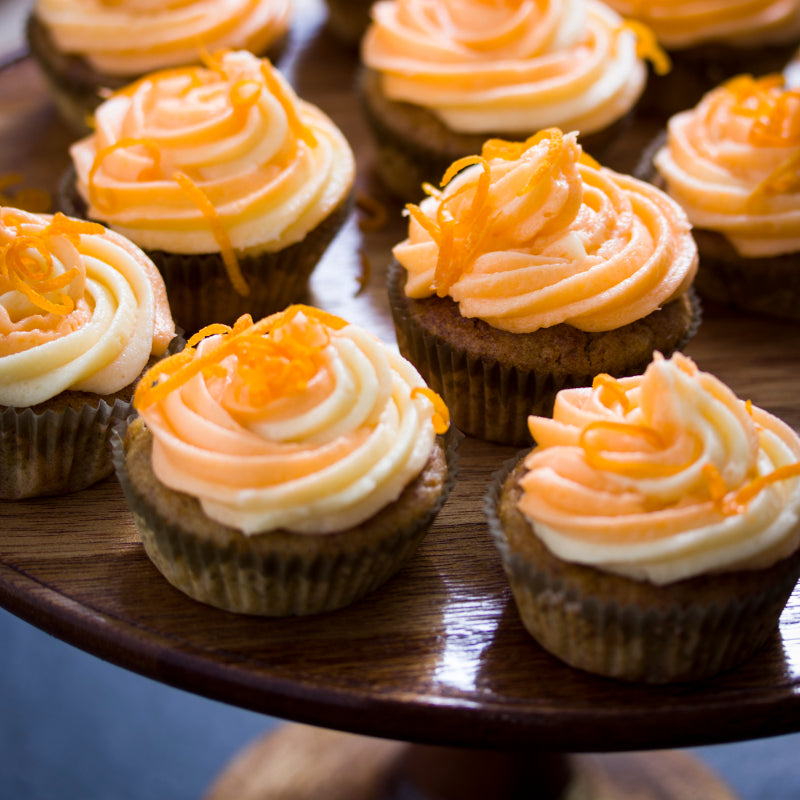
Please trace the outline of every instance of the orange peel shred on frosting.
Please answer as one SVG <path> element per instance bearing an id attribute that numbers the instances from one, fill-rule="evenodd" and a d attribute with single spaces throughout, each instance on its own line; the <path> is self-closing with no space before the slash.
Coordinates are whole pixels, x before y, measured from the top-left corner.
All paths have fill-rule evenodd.
<path id="1" fill-rule="evenodd" d="M 672 68 L 672 63 L 668 54 L 660 45 L 652 28 L 643 22 L 629 19 L 624 22 L 623 29 L 631 30 L 636 37 L 636 52 L 639 57 L 651 63 L 656 74 L 660 76 L 669 73 Z"/>
<path id="2" fill-rule="evenodd" d="M 418 387 L 411 389 L 411 395 L 412 399 L 418 395 L 422 395 L 429 399 L 434 407 L 433 420 L 434 429 L 437 434 L 442 434 L 446 432 L 450 425 L 450 419 L 449 410 L 447 406 L 439 395 L 428 387 Z"/>

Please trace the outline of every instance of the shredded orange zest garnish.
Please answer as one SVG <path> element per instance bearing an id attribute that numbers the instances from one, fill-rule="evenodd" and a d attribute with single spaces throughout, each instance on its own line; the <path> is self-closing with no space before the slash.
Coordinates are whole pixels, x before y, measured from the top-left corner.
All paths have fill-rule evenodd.
<path id="1" fill-rule="evenodd" d="M 724 499 L 727 493 L 727 487 L 718 468 L 713 463 L 708 463 L 702 466 L 701 472 L 707 483 L 710 495 L 715 508 L 722 513 L 725 513 L 725 508 Z"/>
<path id="2" fill-rule="evenodd" d="M 766 487 L 778 481 L 793 478 L 800 476 L 800 462 L 795 464 L 785 465 L 776 469 L 771 473 L 758 477 L 737 491 L 733 499 L 734 504 L 739 507 L 743 506 L 753 499 Z"/>
<path id="3" fill-rule="evenodd" d="M 363 232 L 373 232 L 378 231 L 384 228 L 388 221 L 388 212 L 386 206 L 374 197 L 362 191 L 358 191 L 355 198 L 356 206 L 362 214 L 359 218 L 358 225 L 359 229 Z"/>
<path id="4" fill-rule="evenodd" d="M 796 192 L 800 187 L 800 148 L 794 154 L 781 164 L 754 189 L 747 201 L 749 206 L 757 206 L 767 194 L 787 193 Z"/>
<path id="5" fill-rule="evenodd" d="M 443 434 L 449 429 L 450 423 L 450 416 L 448 407 L 440 396 L 430 388 L 417 386 L 412 389 L 410 395 L 412 399 L 419 395 L 425 396 L 433 405 L 433 413 L 432 418 L 434 429 L 437 434 Z"/>
<path id="6" fill-rule="evenodd" d="M 262 85 L 255 80 L 241 80 L 232 85 L 230 91 L 230 101 L 235 113 L 243 113 L 247 111 L 258 102 L 262 91 Z"/>
<path id="7" fill-rule="evenodd" d="M 137 177 L 143 180 L 156 180 L 161 178 L 161 151 L 155 141 L 144 139 L 125 137 L 97 151 L 87 177 L 90 204 L 107 212 L 113 209 L 109 204 L 102 205 L 99 197 L 100 189 L 95 182 L 95 176 L 105 160 L 116 151 L 133 147 L 143 147 L 152 160 L 152 164 L 142 169 Z"/>
<path id="8" fill-rule="evenodd" d="M 657 75 L 666 75 L 672 68 L 672 62 L 666 51 L 661 47 L 653 30 L 646 24 L 640 21 L 628 19 L 623 24 L 622 30 L 627 29 L 632 31 L 636 38 L 636 52 L 638 57 L 648 61 L 652 64 L 654 70 Z"/>
<path id="9" fill-rule="evenodd" d="M 745 408 L 748 414 L 752 419 L 753 416 L 753 404 L 751 400 L 747 399 L 745 402 Z"/>
<path id="10" fill-rule="evenodd" d="M 192 337 L 184 350 L 159 362 L 149 369 L 137 385 L 134 396 L 134 404 L 137 409 L 142 410 L 160 401 L 198 374 L 218 375 L 220 362 L 229 355 L 235 354 L 243 360 L 240 372 L 253 397 L 265 402 L 277 392 L 285 393 L 288 380 L 297 389 L 307 378 L 310 361 L 327 341 L 324 328 L 339 330 L 348 324 L 345 320 L 311 306 L 295 305 L 254 323 L 251 316 L 246 314 L 239 318 L 232 328 L 216 324 L 206 327 Z M 290 323 L 301 312 L 319 327 L 304 341 L 293 341 L 289 337 L 281 338 L 280 330 Z M 218 341 L 207 347 L 201 355 L 196 352 L 195 345 L 209 336 L 221 334 Z"/>
<path id="11" fill-rule="evenodd" d="M 267 59 L 263 59 L 261 65 L 261 71 L 266 85 L 271 94 L 278 100 L 285 112 L 291 129 L 295 136 L 305 142 L 308 146 L 313 148 L 317 143 L 313 131 L 301 121 L 291 100 L 287 95 L 283 85 L 273 72 L 271 64 Z"/>
<path id="12" fill-rule="evenodd" d="M 360 273 L 358 277 L 358 289 L 356 293 L 356 296 L 360 295 L 366 288 L 369 282 L 371 271 L 371 264 L 367 255 L 363 250 L 359 250 Z"/>
<path id="13" fill-rule="evenodd" d="M 248 296 L 251 291 L 243 275 L 229 236 L 214 206 L 202 190 L 185 173 L 177 172 L 172 177 L 190 196 L 208 222 L 212 233 L 220 249 L 222 259 L 229 279 L 235 291 L 242 296 Z"/>
<path id="14" fill-rule="evenodd" d="M 625 392 L 615 378 L 605 373 L 602 373 L 595 376 L 592 387 L 595 390 L 599 389 L 607 391 L 612 395 L 613 401 L 618 403 L 622 408 L 624 414 L 630 409 L 630 402 Z"/>
<path id="15" fill-rule="evenodd" d="M 52 199 L 50 193 L 43 189 L 33 188 L 19 188 L 13 194 L 6 191 L 16 184 L 21 183 L 24 179 L 21 173 L 10 173 L 0 177 L 0 205 L 11 206 L 33 213 L 45 213 L 51 209 Z"/>

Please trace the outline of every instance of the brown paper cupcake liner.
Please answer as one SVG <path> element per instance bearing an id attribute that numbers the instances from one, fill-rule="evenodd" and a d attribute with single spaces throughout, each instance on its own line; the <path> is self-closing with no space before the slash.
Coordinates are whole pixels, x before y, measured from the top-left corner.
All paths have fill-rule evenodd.
<path id="1" fill-rule="evenodd" d="M 300 241 L 275 252 L 264 252 L 238 258 L 239 265 L 250 292 L 242 296 L 232 286 L 219 253 L 197 254 L 175 254 L 158 250 L 146 252 L 162 273 L 174 320 L 190 335 L 209 324 L 219 323 L 231 325 L 243 314 L 250 313 L 257 320 L 306 298 L 311 274 L 326 250 L 349 216 L 353 203 L 352 191 L 321 223 Z M 60 180 L 57 202 L 59 209 L 69 216 L 86 218 L 86 205 L 76 190 L 74 166 L 70 166 Z"/>
<path id="2" fill-rule="evenodd" d="M 534 334 L 512 334 L 496 330 L 479 320 L 464 320 L 453 313 L 454 301 L 436 298 L 433 302 L 449 306 L 444 311 L 463 328 L 441 333 L 415 316 L 414 301 L 409 301 L 403 290 L 405 271 L 394 259 L 388 268 L 388 294 L 400 353 L 414 364 L 430 387 L 441 395 L 449 409 L 452 421 L 464 434 L 503 444 L 524 446 L 532 441 L 526 423 L 529 415 L 550 416 L 557 392 L 564 389 L 591 385 L 596 374 L 606 372 L 617 377 L 638 374 L 651 362 L 654 348 L 667 357 L 684 346 L 694 335 L 701 320 L 700 302 L 691 290 L 687 301 L 691 306 L 691 323 L 674 334 L 659 338 L 642 320 L 620 329 L 638 347 L 618 354 L 602 343 L 605 339 L 564 326 L 563 337 L 559 343 L 559 332 L 554 329 L 539 337 Z M 571 348 L 577 357 L 571 365 L 565 360 Z M 586 362 L 586 352 L 596 357 L 592 363 Z M 496 344 L 502 344 L 504 349 L 497 353 Z"/>
<path id="3" fill-rule="evenodd" d="M 337 534 L 311 535 L 275 531 L 249 536 L 208 520 L 196 499 L 159 485 L 149 466 L 149 431 L 133 448 L 146 447 L 147 476 L 143 481 L 141 456 L 136 457 L 137 480 L 131 480 L 129 462 L 131 445 L 117 436 L 113 443 L 115 468 L 148 556 L 165 578 L 175 587 L 195 600 L 232 612 L 266 616 L 308 615 L 334 610 L 350 604 L 376 590 L 401 568 L 416 550 L 455 483 L 457 435 L 448 435 L 439 455 L 397 501 L 360 526 Z M 408 509 L 415 490 L 424 484 L 428 505 L 419 511 Z M 133 437 L 142 437 L 143 426 L 138 419 L 130 425 Z M 164 511 L 168 506 L 178 510 L 178 520 L 168 518 Z M 436 472 L 446 463 L 448 474 L 440 484 Z"/>
<path id="4" fill-rule="evenodd" d="M 483 505 L 489 529 L 500 554 L 519 614 L 527 631 L 543 648 L 569 665 L 598 675 L 635 682 L 674 683 L 704 679 L 738 666 L 759 650 L 771 637 L 800 574 L 800 551 L 764 570 L 701 576 L 665 586 L 657 586 L 558 560 L 539 542 L 534 552 L 542 554 L 539 564 L 512 548 L 505 526 L 527 524 L 531 538 L 536 536 L 517 508 L 512 488 L 522 471 L 519 456 L 494 475 Z M 507 494 L 512 498 L 510 509 Z"/>

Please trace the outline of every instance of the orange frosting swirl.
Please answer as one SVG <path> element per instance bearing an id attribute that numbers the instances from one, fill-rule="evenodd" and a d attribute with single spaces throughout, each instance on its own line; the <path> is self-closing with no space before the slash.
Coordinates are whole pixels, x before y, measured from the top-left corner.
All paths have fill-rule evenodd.
<path id="1" fill-rule="evenodd" d="M 162 355 L 175 333 L 163 281 L 153 263 L 132 243 L 99 225 L 65 217 L 34 214 L 7 207 L 0 209 L 0 406 L 30 407 L 69 389 L 109 395 L 134 382 L 153 354 Z"/>
<path id="2" fill-rule="evenodd" d="M 344 530 L 363 521 L 394 500 L 421 471 L 430 457 L 436 433 L 447 429 L 447 411 L 439 398 L 428 389 L 413 366 L 366 331 L 314 308 L 297 305 L 254 324 L 246 315 L 231 329 L 214 325 L 193 337 L 186 351 L 156 364 L 138 385 L 134 404 L 153 434 L 153 468 L 161 483 L 198 498 L 207 516 L 249 534 L 284 528 L 301 533 L 328 533 Z"/>
<path id="3" fill-rule="evenodd" d="M 637 36 L 614 11 L 594 0 L 494 0 L 381 0 L 372 7 L 372 22 L 362 42 L 363 63 L 380 74 L 382 90 L 388 98 L 427 108 L 453 130 L 464 133 L 495 131 L 524 135 L 550 125 L 579 130 L 584 134 L 603 129 L 629 111 L 641 93 L 646 77 L 644 63 L 637 53 Z"/>
<path id="4" fill-rule="evenodd" d="M 241 254 L 280 250 L 301 239 L 331 213 L 351 191 L 355 169 L 353 153 L 339 129 L 319 109 L 299 99 L 280 73 L 267 62 L 241 50 L 212 57 L 207 67 L 167 70 L 149 75 L 102 103 L 96 113 L 96 132 L 74 144 L 70 150 L 77 173 L 77 188 L 88 205 L 88 215 L 113 227 L 146 249 L 182 253 L 235 252 Z"/>
<path id="5" fill-rule="evenodd" d="M 766 567 L 800 547 L 800 436 L 771 414 L 738 399 L 729 388 L 710 374 L 699 371 L 691 360 L 677 352 L 667 361 L 658 353 L 643 375 L 616 380 L 600 375 L 592 387 L 564 390 L 558 394 L 552 418 L 529 417 L 530 430 L 538 445 L 527 457 L 520 508 L 544 543 L 559 557 L 661 585 L 708 572 Z"/>
<path id="6" fill-rule="evenodd" d="M 413 298 L 447 294 L 458 303 L 462 316 L 480 318 L 495 327 L 514 332 L 529 332 L 564 322 L 587 332 L 615 329 L 645 316 L 688 289 L 697 267 L 696 248 L 685 215 L 675 202 L 653 186 L 603 168 L 583 156 L 575 133 L 564 135 L 552 128 L 518 144 L 490 139 L 480 156 L 456 162 L 445 177 L 445 190 L 432 192 L 419 206 L 410 206 L 409 237 L 394 248 L 394 255 L 408 272 L 406 293 Z M 450 175 L 465 166 L 451 181 Z"/>
<path id="7" fill-rule="evenodd" d="M 678 49 L 713 42 L 722 42 L 734 44 L 760 44 L 776 41 L 789 41 L 800 35 L 800 0 L 605 0 L 607 4 L 624 16 L 643 21 L 652 29 L 663 46 L 669 49 Z"/>
<path id="8" fill-rule="evenodd" d="M 85 57 L 98 71 L 111 75 L 137 76 L 153 70 L 198 63 L 201 49 L 212 51 L 223 48 L 246 49 L 260 55 L 288 31 L 291 8 L 291 0 L 129 0 L 36 0 L 35 13 L 48 29 L 61 52 Z"/>
<path id="9" fill-rule="evenodd" d="M 696 227 L 717 231 L 725 235 L 742 256 L 771 256 L 800 251 L 800 90 L 787 88 L 781 75 L 772 75 L 757 79 L 745 74 L 733 79 L 707 94 L 695 108 L 676 115 L 669 120 L 667 144 L 655 155 L 654 164 L 665 181 L 669 194 L 681 204 Z"/>

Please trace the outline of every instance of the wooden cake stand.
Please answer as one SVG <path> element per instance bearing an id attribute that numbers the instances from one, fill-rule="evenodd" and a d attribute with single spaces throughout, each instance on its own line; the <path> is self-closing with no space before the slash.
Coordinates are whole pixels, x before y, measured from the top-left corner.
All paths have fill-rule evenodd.
<path id="1" fill-rule="evenodd" d="M 294 721 L 240 755 L 209 790 L 209 800 L 362 800 L 394 797 L 461 798 L 548 797 L 730 800 L 732 793 L 700 764 L 679 751 L 643 752 L 781 734 L 800 730 L 800 589 L 796 590 L 769 645 L 739 669 L 702 683 L 657 688 L 629 685 L 584 674 L 561 664 L 542 650 L 523 630 L 483 517 L 482 502 L 490 477 L 515 450 L 467 438 L 460 445 L 460 479 L 414 560 L 382 589 L 351 608 L 316 617 L 272 620 L 238 616 L 198 604 L 168 585 L 145 556 L 117 481 L 114 477 L 73 496 L 0 504 L 0 605 L 32 624 L 99 657 L 172 686 L 255 711 Z M 355 213 L 314 274 L 310 301 L 370 329 L 388 343 L 394 338 L 383 281 L 391 247 L 405 235 L 400 205 L 382 196 L 370 177 L 371 148 L 352 86 L 358 59 L 325 32 L 321 0 L 305 0 L 288 50 L 279 64 L 300 95 L 324 108 L 344 131 L 358 155 L 360 190 L 384 201 L 389 220 L 374 227 L 371 214 Z M 703 325 L 686 352 L 742 395 L 800 428 L 800 327 L 706 307 Z M 59 121 L 36 66 L 23 56 L 0 70 L 0 175 L 22 170 L 27 185 L 52 190 L 68 161 L 66 149 L 74 137 Z"/>

